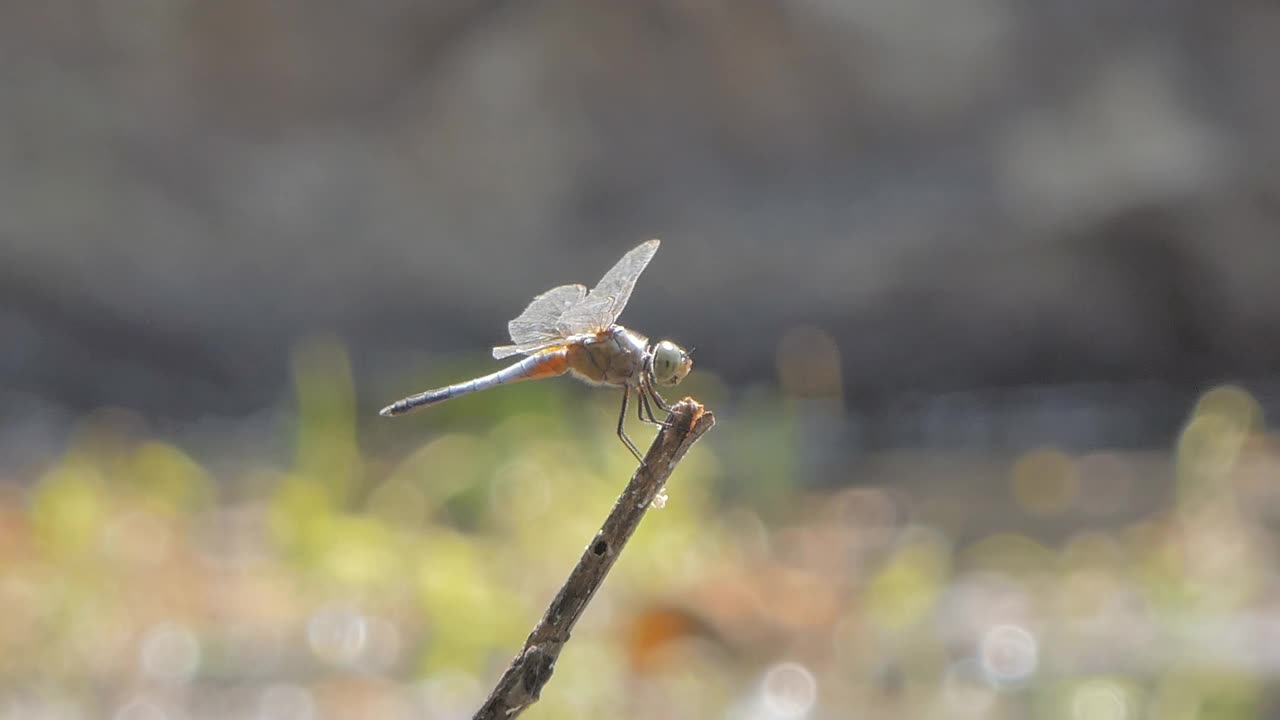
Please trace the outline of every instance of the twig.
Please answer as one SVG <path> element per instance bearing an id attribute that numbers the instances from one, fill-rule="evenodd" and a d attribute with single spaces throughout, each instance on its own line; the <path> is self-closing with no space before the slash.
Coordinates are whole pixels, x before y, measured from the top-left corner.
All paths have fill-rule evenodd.
<path id="1" fill-rule="evenodd" d="M 507 720 L 516 716 L 539 699 L 541 691 L 552 675 L 555 663 L 573 628 L 650 506 L 662 491 L 669 476 L 687 451 L 714 423 L 714 416 L 693 399 L 686 398 L 674 407 L 669 417 L 671 424 L 661 430 L 599 531 L 588 545 L 581 558 L 487 699 L 474 716 L 474 720 Z"/>

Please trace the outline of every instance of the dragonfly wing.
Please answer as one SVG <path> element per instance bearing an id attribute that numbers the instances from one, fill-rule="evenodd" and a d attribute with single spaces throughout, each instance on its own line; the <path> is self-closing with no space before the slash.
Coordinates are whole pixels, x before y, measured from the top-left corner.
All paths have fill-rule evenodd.
<path id="1" fill-rule="evenodd" d="M 519 354 L 531 355 L 540 351 L 565 344 L 566 339 L 557 337 L 541 341 L 537 341 L 521 344 L 498 346 L 493 348 L 492 352 L 494 359 L 502 359 Z"/>
<path id="2" fill-rule="evenodd" d="M 556 325 L 566 310 L 580 303 L 587 294 L 587 289 L 578 283 L 556 287 L 535 297 L 519 316 L 508 323 L 508 329 L 512 342 L 517 345 L 559 337 Z"/>
<path id="3" fill-rule="evenodd" d="M 639 276 L 647 266 L 658 249 L 660 242 L 656 238 L 641 244 L 624 255 L 604 276 L 586 297 L 565 310 L 556 323 L 555 331 L 560 335 L 590 334 L 606 329 L 613 324 L 625 307 Z"/>
<path id="4" fill-rule="evenodd" d="M 580 303 L 587 294 L 587 289 L 578 283 L 554 288 L 535 297 L 521 314 L 509 322 L 508 329 L 513 344 L 493 348 L 493 354 L 496 360 L 522 353 L 527 354 L 556 344 L 563 339 L 557 328 L 557 322 L 567 309 Z"/>

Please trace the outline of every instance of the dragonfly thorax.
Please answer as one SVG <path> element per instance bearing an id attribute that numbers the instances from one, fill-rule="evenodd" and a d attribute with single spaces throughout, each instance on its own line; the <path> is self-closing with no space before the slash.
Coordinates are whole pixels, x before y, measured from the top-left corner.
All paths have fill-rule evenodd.
<path id="1" fill-rule="evenodd" d="M 576 375 L 589 382 L 617 386 L 637 386 L 647 365 L 648 350 L 646 338 L 619 325 L 614 326 L 593 336 L 582 337 L 567 344 L 569 369 Z"/>

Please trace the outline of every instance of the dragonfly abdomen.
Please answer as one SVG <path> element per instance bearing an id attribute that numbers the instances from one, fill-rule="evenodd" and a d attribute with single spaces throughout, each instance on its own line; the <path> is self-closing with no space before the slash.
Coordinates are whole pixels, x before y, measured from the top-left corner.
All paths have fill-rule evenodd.
<path id="1" fill-rule="evenodd" d="M 566 347 L 559 347 L 538 353 L 496 372 L 467 381 L 427 391 L 404 398 L 380 410 L 381 416 L 393 416 L 405 414 L 464 395 L 502 385 L 527 380 L 558 376 L 566 373 L 569 368 Z"/>

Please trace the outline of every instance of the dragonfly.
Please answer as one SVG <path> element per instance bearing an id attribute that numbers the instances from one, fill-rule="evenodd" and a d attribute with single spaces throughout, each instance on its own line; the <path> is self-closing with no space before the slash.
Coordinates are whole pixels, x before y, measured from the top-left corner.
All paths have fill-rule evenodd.
<path id="1" fill-rule="evenodd" d="M 670 339 L 651 344 L 647 337 L 615 323 L 629 300 L 635 284 L 658 250 L 661 241 L 655 239 L 642 243 L 624 255 L 590 291 L 581 284 L 561 285 L 536 296 L 519 316 L 507 323 L 511 344 L 492 348 L 495 360 L 525 354 L 522 360 L 488 375 L 405 397 L 380 410 L 380 415 L 391 417 L 411 413 L 461 396 L 507 384 L 570 374 L 590 384 L 623 388 L 616 434 L 637 459 L 643 461 L 640 451 L 625 432 L 625 424 L 631 395 L 637 396 L 636 411 L 641 422 L 665 426 L 666 420 L 658 420 L 652 407 L 668 413 L 671 409 L 656 388 L 677 385 L 692 371 L 692 355 Z"/>

